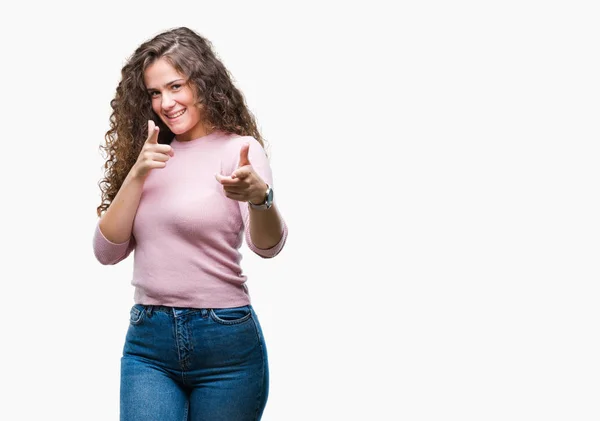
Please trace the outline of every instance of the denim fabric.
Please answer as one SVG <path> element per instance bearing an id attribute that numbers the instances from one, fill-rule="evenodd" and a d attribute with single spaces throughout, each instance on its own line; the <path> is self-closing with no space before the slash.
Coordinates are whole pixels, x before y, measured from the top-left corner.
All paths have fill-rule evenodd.
<path id="1" fill-rule="evenodd" d="M 121 362 L 121 396 L 120 421 L 251 421 L 260 420 L 267 400 L 269 380 L 267 352 L 260 324 L 252 306 L 221 309 L 198 309 L 135 305 L 131 308 L 131 315 Z"/>

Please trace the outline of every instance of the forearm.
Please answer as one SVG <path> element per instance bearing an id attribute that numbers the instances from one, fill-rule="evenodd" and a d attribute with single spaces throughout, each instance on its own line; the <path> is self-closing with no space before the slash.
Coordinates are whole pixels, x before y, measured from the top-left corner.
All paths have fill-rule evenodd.
<path id="1" fill-rule="evenodd" d="M 140 200 L 144 182 L 144 178 L 136 177 L 132 170 L 127 176 L 117 194 L 107 210 L 101 218 L 99 225 L 101 231 L 108 241 L 118 244 L 124 243 L 129 240 L 131 236 L 134 220 Z"/>
<path id="2" fill-rule="evenodd" d="M 282 219 L 274 203 L 269 210 L 258 210 L 254 209 L 249 206 L 250 232 L 253 244 L 260 249 L 269 249 L 278 244 L 282 237 L 283 233 L 283 228 Z"/>

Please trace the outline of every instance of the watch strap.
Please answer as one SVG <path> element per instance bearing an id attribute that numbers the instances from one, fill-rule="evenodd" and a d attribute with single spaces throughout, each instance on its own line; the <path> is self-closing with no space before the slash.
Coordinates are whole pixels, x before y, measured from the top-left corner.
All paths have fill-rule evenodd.
<path id="1" fill-rule="evenodd" d="M 261 210 L 265 210 L 269 209 L 272 205 L 273 201 L 273 191 L 271 187 L 267 184 L 267 190 L 265 194 L 265 198 L 263 202 L 260 204 L 253 204 L 252 202 L 248 201 L 249 206 L 254 209 Z"/>

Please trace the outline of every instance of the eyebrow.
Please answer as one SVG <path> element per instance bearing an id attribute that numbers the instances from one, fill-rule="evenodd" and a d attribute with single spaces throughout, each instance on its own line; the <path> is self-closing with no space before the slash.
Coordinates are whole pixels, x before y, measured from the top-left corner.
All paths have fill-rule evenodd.
<path id="1" fill-rule="evenodd" d="M 185 79 L 178 79 L 173 81 L 172 81 L 165 84 L 164 87 L 166 87 L 174 84 L 180 82 L 180 83 L 183 82 L 185 83 Z M 149 92 L 158 90 L 155 88 L 147 88 L 148 93 Z"/>

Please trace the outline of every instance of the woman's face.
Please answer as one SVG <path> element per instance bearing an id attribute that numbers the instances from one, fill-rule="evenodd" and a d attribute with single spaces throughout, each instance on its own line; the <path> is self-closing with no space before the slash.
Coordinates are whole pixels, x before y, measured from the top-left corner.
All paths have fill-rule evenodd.
<path id="1" fill-rule="evenodd" d="M 177 141 L 189 141 L 203 136 L 207 133 L 204 126 L 202 108 L 197 102 L 194 92 L 187 82 L 187 78 L 181 74 L 165 59 L 161 58 L 150 65 L 144 73 L 144 82 L 151 99 L 152 109 L 176 136 Z"/>

